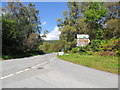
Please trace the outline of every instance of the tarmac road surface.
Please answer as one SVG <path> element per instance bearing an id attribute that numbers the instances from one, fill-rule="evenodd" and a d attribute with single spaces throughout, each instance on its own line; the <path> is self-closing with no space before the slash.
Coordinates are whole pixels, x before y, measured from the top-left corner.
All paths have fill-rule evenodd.
<path id="1" fill-rule="evenodd" d="M 2 82 L 0 86 L 3 86 L 0 88 L 118 88 L 118 76 L 117 74 L 113 74 L 106 72 L 97 70 L 79 65 L 64 61 L 57 58 L 55 53 L 51 53 L 49 54 L 39 55 L 31 57 L 17 59 L 13 59 L 4 61 L 0 61 L 0 64 L 2 64 L 2 68 L 0 71 L 1 74 L 2 72 L 2 76 L 0 76 L 0 81 Z"/>

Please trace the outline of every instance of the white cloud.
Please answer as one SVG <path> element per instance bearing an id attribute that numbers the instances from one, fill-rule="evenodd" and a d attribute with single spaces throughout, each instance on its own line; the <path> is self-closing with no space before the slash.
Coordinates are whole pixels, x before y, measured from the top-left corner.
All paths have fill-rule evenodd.
<path id="1" fill-rule="evenodd" d="M 45 40 L 59 40 L 59 36 L 61 32 L 57 29 L 60 29 L 56 26 L 53 31 L 49 32 L 46 36 L 48 36 L 43 39 Z"/>
<path id="2" fill-rule="evenodd" d="M 46 25 L 46 24 L 45 20 L 42 25 Z"/>

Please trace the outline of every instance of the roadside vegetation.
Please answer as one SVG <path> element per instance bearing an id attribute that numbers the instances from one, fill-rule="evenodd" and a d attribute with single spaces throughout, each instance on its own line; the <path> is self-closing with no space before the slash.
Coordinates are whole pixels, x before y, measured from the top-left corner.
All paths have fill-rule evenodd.
<path id="1" fill-rule="evenodd" d="M 43 51 L 48 53 L 53 52 L 58 52 L 62 50 L 64 46 L 62 42 L 59 40 L 47 40 L 49 41 L 44 41 L 42 45 L 39 46 L 39 48 Z"/>
<path id="2" fill-rule="evenodd" d="M 118 73 L 118 57 L 116 56 L 101 56 L 96 54 L 90 55 L 81 55 L 77 53 L 74 53 L 72 54 L 60 56 L 58 56 L 60 59 L 71 62 L 77 64 L 78 64 L 92 68 L 94 68 L 100 70 L 109 72 L 114 73 Z"/>
<path id="3" fill-rule="evenodd" d="M 109 72 L 114 73 L 119 73 L 120 75 L 120 72 L 117 71 L 119 71 L 120 63 L 119 64 L 120 60 L 119 62 L 120 58 L 119 60 L 120 56 L 120 49 L 119 47 L 120 43 L 120 39 L 113 39 L 109 40 L 103 40 L 98 42 L 98 40 L 96 41 L 93 40 L 89 45 L 82 47 L 71 48 L 73 49 L 71 50 L 69 50 L 65 53 L 69 53 L 69 55 L 57 56 L 60 58 L 66 61 L 67 61 L 78 64 L 92 68 L 93 68 Z"/>
<path id="4" fill-rule="evenodd" d="M 46 52 L 47 51 L 63 51 L 63 49 L 65 53 L 70 54 L 67 56 L 68 55 L 58 56 L 58 57 L 64 60 L 72 62 L 78 64 L 97 69 L 114 73 L 118 73 L 118 66 L 120 66 L 119 63 L 118 59 L 120 56 L 120 29 L 119 31 L 120 25 L 120 14 L 119 16 L 120 10 L 120 2 L 80 2 L 82 3 L 76 2 L 67 2 L 68 10 L 63 11 L 63 18 L 58 18 L 57 20 L 57 24 L 61 32 L 59 41 L 56 41 L 57 43 L 60 42 L 59 45 L 55 43 L 51 44 L 52 43 L 46 43 L 45 41 L 41 47 L 42 50 Z M 89 45 L 81 47 L 76 47 L 77 43 L 77 34 L 86 34 L 90 35 L 90 39 L 91 41 L 89 44 Z"/>
<path id="5" fill-rule="evenodd" d="M 120 24 L 119 10 L 120 6 L 120 2 L 112 3 L 107 3 L 93 2 L 87 3 L 88 2 L 80 4 L 78 3 L 69 3 L 67 4 L 69 9 L 68 10 L 63 12 L 64 20 L 60 19 L 62 18 L 57 19 L 59 28 L 60 28 L 61 33 L 60 36 L 60 40 L 64 42 L 64 50 L 65 52 L 71 54 L 67 56 L 68 55 L 58 56 L 58 57 L 64 60 L 72 62 L 78 64 L 93 68 L 97 69 L 114 73 L 118 73 L 118 70 L 120 65 L 118 59 L 120 56 L 120 32 L 119 28 Z M 76 38 L 77 34 L 86 34 L 90 35 L 90 39 L 91 41 L 89 45 L 81 47 L 76 47 Z"/>
<path id="6" fill-rule="evenodd" d="M 118 49 L 119 45 L 119 41 L 117 46 L 118 47 L 116 47 L 114 42 L 118 41 L 120 36 L 120 29 L 119 31 L 120 25 L 120 19 L 119 15 L 120 9 L 119 11 L 120 6 L 120 2 L 80 2 L 82 3 L 76 2 L 68 2 L 67 4 L 68 10 L 63 11 L 63 17 L 61 18 L 55 19 L 57 20 L 57 24 L 61 33 L 60 36 L 60 40 L 58 40 L 52 43 L 50 42 L 42 42 L 44 43 L 40 45 L 40 47 L 43 51 L 48 52 L 60 51 L 64 49 L 65 52 L 74 51 L 73 49 L 76 48 L 77 42 L 77 34 L 86 34 L 90 35 L 90 39 L 91 41 L 89 46 L 87 46 L 93 50 L 97 51 L 97 48 L 98 50 L 100 44 L 103 44 L 104 49 L 107 48 L 106 52 L 107 51 L 109 47 L 110 50 L 108 51 L 112 51 L 116 53 L 116 54 L 119 53 L 118 50 L 115 51 L 115 47 L 117 49 Z M 110 45 L 112 44 L 113 47 L 107 46 L 104 45 Z M 113 49 L 114 47 L 114 50 L 111 49 Z M 90 49 L 89 51 L 91 51 Z M 110 44 L 107 44 L 108 43 Z"/>
<path id="7" fill-rule="evenodd" d="M 43 39 L 42 41 L 40 34 L 40 33 L 42 29 L 40 19 L 41 18 L 37 15 L 39 14 L 39 10 L 36 9 L 34 4 L 30 3 L 27 5 L 22 4 L 24 3 L 18 2 L 8 2 L 8 4 L 7 6 L 2 8 L 2 16 L 1 15 L 0 17 L 2 17 L 2 56 L 1 59 L 5 59 L 16 58 L 29 56 L 38 54 L 42 54 L 43 52 L 38 48 L 40 44 L 42 44 Z"/>
<path id="8" fill-rule="evenodd" d="M 0 59 L 1 60 L 14 59 L 21 58 L 28 57 L 32 56 L 45 54 L 42 50 L 38 50 L 38 51 L 24 52 L 26 53 L 13 54 L 3 55 L 2 56 Z"/>

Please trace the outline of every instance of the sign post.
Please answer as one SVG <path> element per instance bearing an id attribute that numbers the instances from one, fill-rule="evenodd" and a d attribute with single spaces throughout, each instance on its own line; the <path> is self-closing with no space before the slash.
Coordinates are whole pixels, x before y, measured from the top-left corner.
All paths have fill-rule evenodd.
<path id="1" fill-rule="evenodd" d="M 90 43 L 89 35 L 85 34 L 77 34 L 77 46 L 85 46 Z"/>

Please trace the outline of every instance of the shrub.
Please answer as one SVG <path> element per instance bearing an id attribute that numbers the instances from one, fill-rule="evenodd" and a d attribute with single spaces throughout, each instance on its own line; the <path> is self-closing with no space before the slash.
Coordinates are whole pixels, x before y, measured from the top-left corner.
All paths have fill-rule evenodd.
<path id="1" fill-rule="evenodd" d="M 43 50 L 38 50 L 38 52 L 37 50 L 38 54 L 44 54 Z"/>
<path id="2" fill-rule="evenodd" d="M 119 50 L 120 52 L 120 47 L 119 49 L 120 43 L 120 39 L 110 39 L 112 40 L 108 40 L 104 43 L 101 43 L 100 47 L 102 50 L 103 51 L 108 52 L 106 53 L 110 52 L 114 52 L 116 54 L 120 55 Z"/>
<path id="3" fill-rule="evenodd" d="M 86 47 L 79 47 L 79 53 L 85 53 L 86 51 Z"/>
<path id="4" fill-rule="evenodd" d="M 80 47 L 72 48 L 71 52 L 74 53 L 85 54 L 87 50 L 87 47 L 85 45 L 84 47 Z"/>
<path id="5" fill-rule="evenodd" d="M 112 51 L 103 51 L 99 53 L 99 55 L 104 56 L 115 56 L 116 53 Z"/>
<path id="6" fill-rule="evenodd" d="M 67 52 L 68 53 L 72 53 L 69 49 Z"/>
<path id="7" fill-rule="evenodd" d="M 93 55 L 93 51 L 86 51 L 86 54 L 89 55 Z"/>
<path id="8" fill-rule="evenodd" d="M 101 40 L 92 40 L 89 46 L 88 44 L 88 46 L 92 51 L 97 52 L 101 50 L 100 48 Z"/>
<path id="9" fill-rule="evenodd" d="M 120 39 L 113 39 L 109 40 L 92 40 L 91 43 L 86 46 L 80 47 L 78 47 L 72 48 L 71 52 L 73 53 L 86 54 L 91 55 L 96 52 L 97 54 L 97 51 L 99 55 L 106 56 L 112 55 L 112 56 L 116 55 L 120 55 L 120 47 L 119 49 L 120 43 Z"/>
<path id="10" fill-rule="evenodd" d="M 36 51 L 31 51 L 27 52 L 29 56 L 29 54 L 31 54 L 35 55 L 39 54 L 43 54 L 45 53 L 41 50 L 34 50 Z"/>
<path id="11" fill-rule="evenodd" d="M 67 52 L 69 50 L 65 49 L 64 48 L 64 52 Z"/>
<path id="12" fill-rule="evenodd" d="M 77 46 L 76 48 L 72 48 L 71 52 L 73 53 L 77 53 L 79 50 L 79 48 Z"/>

